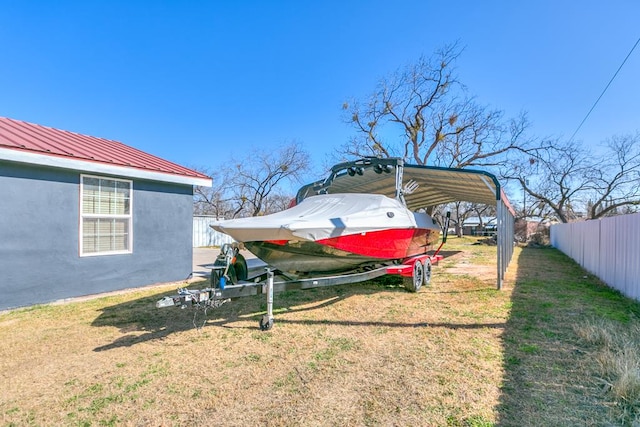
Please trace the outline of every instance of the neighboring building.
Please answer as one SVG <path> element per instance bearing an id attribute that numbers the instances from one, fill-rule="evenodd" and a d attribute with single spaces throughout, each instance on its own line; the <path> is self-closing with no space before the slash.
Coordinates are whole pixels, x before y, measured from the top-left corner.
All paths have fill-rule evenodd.
<path id="1" fill-rule="evenodd" d="M 0 118 L 0 309 L 24 306 L 67 298 L 159 283 L 186 279 L 192 270 L 192 237 L 193 185 L 211 186 L 211 179 L 207 176 L 115 141 L 78 134 L 6 118 Z"/>
<path id="2" fill-rule="evenodd" d="M 494 236 L 497 232 L 497 221 L 495 217 L 472 217 L 465 220 L 462 226 L 463 231 L 463 235 L 474 236 Z"/>

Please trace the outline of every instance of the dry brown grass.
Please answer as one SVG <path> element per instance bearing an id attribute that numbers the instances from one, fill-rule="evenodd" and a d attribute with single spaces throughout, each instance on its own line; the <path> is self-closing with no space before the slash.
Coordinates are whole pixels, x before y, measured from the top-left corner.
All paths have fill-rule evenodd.
<path id="1" fill-rule="evenodd" d="M 594 358 L 598 364 L 600 378 L 603 390 L 612 397 L 619 411 L 622 420 L 640 426 L 640 414 L 638 410 L 640 406 L 640 324 L 637 320 L 623 326 L 603 318 L 595 318 L 575 327 L 576 332 L 586 343 L 595 347 Z"/>
<path id="2" fill-rule="evenodd" d="M 269 332 L 259 332 L 257 324 L 266 307 L 262 296 L 240 299 L 194 319 L 205 327 L 196 330 L 192 310 L 155 309 L 154 302 L 175 289 L 170 286 L 62 305 L 47 305 L 0 314 L 0 412 L 4 425 L 305 425 L 365 426 L 370 425 L 473 426 L 508 425 L 605 425 L 631 419 L 620 412 L 615 399 L 604 391 L 598 380 L 599 365 L 593 356 L 597 350 L 578 335 L 574 326 L 597 315 L 622 324 L 634 315 L 634 303 L 623 305 L 592 278 L 575 283 L 568 279 L 585 274 L 553 250 L 517 249 L 504 291 L 495 291 L 494 247 L 472 246 L 469 240 L 450 239 L 450 257 L 434 268 L 432 286 L 415 294 L 407 293 L 393 280 L 277 294 L 275 301 L 276 326 Z M 468 263 L 481 268 L 459 270 Z"/>

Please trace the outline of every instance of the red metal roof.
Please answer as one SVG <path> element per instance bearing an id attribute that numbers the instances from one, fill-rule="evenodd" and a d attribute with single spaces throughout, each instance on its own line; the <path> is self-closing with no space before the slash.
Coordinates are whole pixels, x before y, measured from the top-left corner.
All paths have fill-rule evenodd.
<path id="1" fill-rule="evenodd" d="M 30 152 L 45 155 L 134 168 L 146 171 L 163 173 L 196 178 L 209 179 L 206 175 L 152 155 L 116 141 L 84 135 L 7 118 L 0 117 L 0 147 Z"/>

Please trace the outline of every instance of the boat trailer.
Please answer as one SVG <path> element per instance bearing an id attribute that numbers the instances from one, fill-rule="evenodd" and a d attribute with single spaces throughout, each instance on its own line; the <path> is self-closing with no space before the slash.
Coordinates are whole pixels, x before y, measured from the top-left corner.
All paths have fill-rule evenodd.
<path id="1" fill-rule="evenodd" d="M 191 290 L 186 288 L 179 288 L 176 295 L 166 296 L 156 302 L 156 308 L 174 307 L 203 309 L 217 308 L 235 298 L 244 297 L 262 294 L 266 295 L 267 311 L 259 321 L 259 326 L 262 331 L 270 330 L 274 323 L 273 309 L 274 293 L 292 290 L 300 290 L 363 282 L 385 275 L 402 275 L 404 288 L 410 292 L 417 292 L 422 286 L 431 283 L 432 265 L 443 258 L 439 253 L 446 240 L 449 218 L 448 212 L 444 229 L 442 241 L 433 255 L 423 254 L 405 259 L 399 262 L 374 266 L 363 267 L 358 270 L 339 274 L 300 278 L 287 276 L 283 273 L 268 266 L 262 269 L 263 273 L 252 274 L 237 244 L 224 244 L 212 267 L 210 286 L 199 290 Z"/>
<path id="2" fill-rule="evenodd" d="M 266 294 L 267 312 L 259 321 L 259 328 L 264 331 L 271 329 L 274 323 L 273 309 L 274 293 L 292 290 L 300 290 L 363 282 L 385 275 L 393 274 L 402 276 L 405 289 L 411 292 L 417 292 L 422 286 L 430 284 L 432 264 L 442 259 L 442 255 L 418 255 L 405 260 L 401 264 L 384 265 L 336 275 L 299 278 L 290 279 L 277 270 L 267 266 L 263 273 L 249 279 L 246 275 L 248 271 L 245 260 L 239 252 L 238 246 L 233 244 L 224 244 L 212 268 L 210 286 L 199 290 L 179 288 L 176 295 L 166 296 L 156 302 L 156 308 L 172 307 L 189 308 L 217 308 L 235 298 Z"/>

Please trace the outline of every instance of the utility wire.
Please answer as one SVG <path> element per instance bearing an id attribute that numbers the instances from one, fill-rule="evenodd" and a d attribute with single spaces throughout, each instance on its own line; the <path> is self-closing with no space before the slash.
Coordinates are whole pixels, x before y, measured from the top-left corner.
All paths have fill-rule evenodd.
<path id="1" fill-rule="evenodd" d="M 625 64 L 627 60 L 640 42 L 640 38 L 639 38 L 629 52 L 621 64 L 608 83 L 589 111 L 584 118 L 580 124 L 574 132 L 568 142 L 571 142 L 582 126 L 588 118 L 598 103 L 620 71 Z"/>

